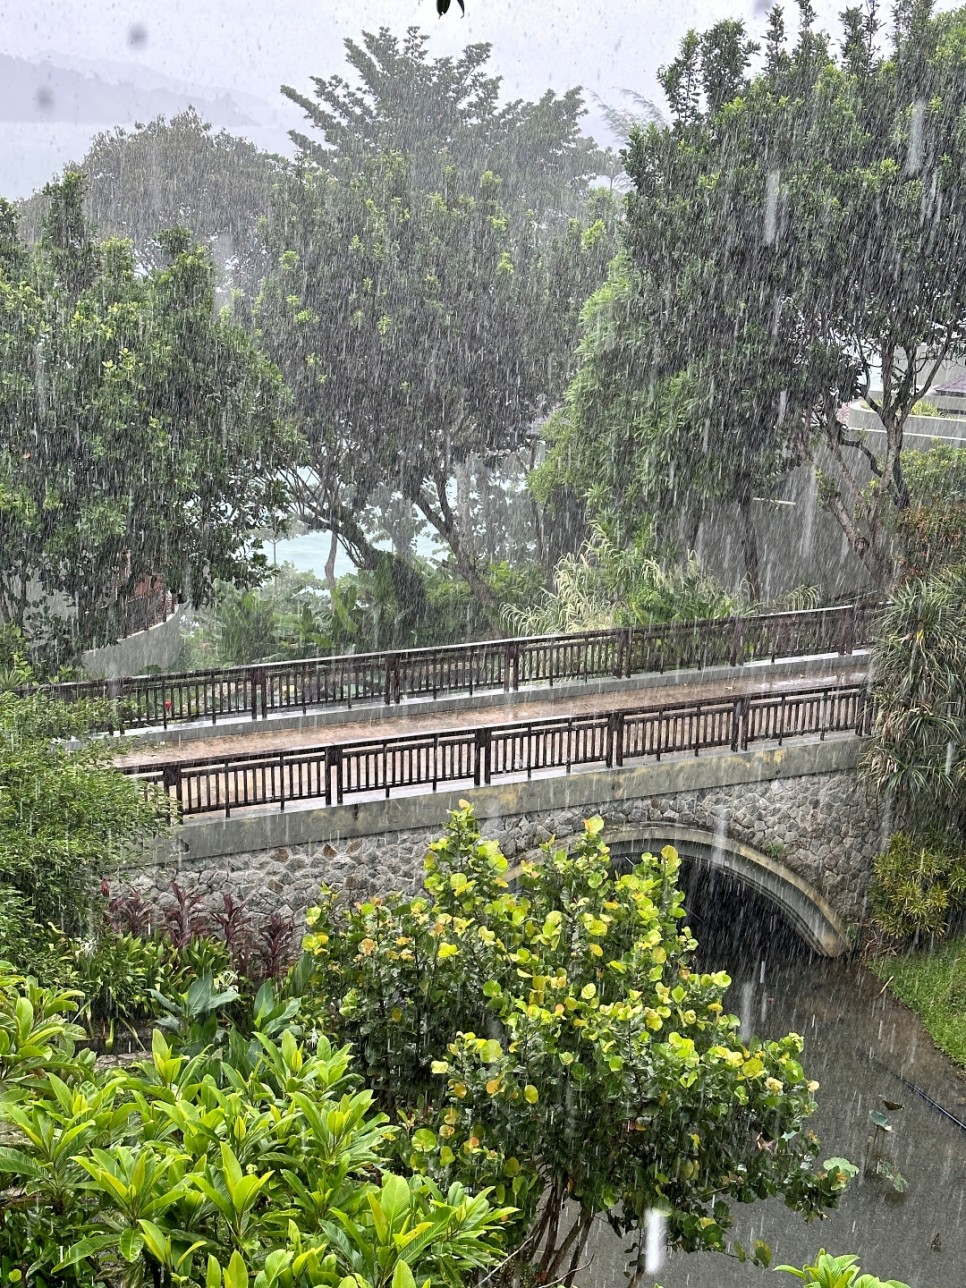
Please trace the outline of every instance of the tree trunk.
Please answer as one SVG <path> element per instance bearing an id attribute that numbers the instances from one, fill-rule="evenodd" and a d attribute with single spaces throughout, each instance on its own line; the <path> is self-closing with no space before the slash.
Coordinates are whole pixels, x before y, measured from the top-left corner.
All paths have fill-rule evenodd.
<path id="1" fill-rule="evenodd" d="M 739 510 L 741 526 L 741 541 L 746 580 L 752 602 L 756 604 L 760 603 L 762 596 L 762 588 L 758 540 L 752 512 L 752 499 L 747 495 L 739 504 Z"/>
<path id="2" fill-rule="evenodd" d="M 446 499 L 445 492 L 445 481 L 434 480 L 439 506 L 438 512 L 426 494 L 422 493 L 417 502 L 418 508 L 430 524 L 443 538 L 450 550 L 457 568 L 476 596 L 491 622 L 495 625 L 499 624 L 500 601 L 481 576 L 470 553 L 465 549 L 455 517 Z"/>
<path id="3" fill-rule="evenodd" d="M 335 594 L 337 589 L 337 580 L 335 574 L 335 567 L 338 550 L 339 538 L 336 530 L 332 528 L 329 550 L 324 567 L 324 574 L 326 583 L 331 595 Z"/>

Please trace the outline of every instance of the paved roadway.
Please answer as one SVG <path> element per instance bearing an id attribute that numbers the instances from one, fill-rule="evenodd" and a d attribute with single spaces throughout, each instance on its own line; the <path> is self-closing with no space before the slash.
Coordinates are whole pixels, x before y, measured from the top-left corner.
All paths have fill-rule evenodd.
<path id="1" fill-rule="evenodd" d="M 290 728 L 266 730 L 255 722 L 237 727 L 230 735 L 213 725 L 211 735 L 184 742 L 165 742 L 163 733 L 152 745 L 130 745 L 116 756 L 115 763 L 124 768 L 149 767 L 204 758 L 315 748 L 367 740 L 522 722 L 567 715 L 584 715 L 764 693 L 779 693 L 784 690 L 861 682 L 866 676 L 865 664 L 847 665 L 848 659 L 830 657 L 828 667 L 815 670 L 815 664 L 785 667 L 777 674 L 765 665 L 738 669 L 721 679 L 699 680 L 700 671 L 684 675 L 676 682 L 645 686 L 631 678 L 621 689 L 564 696 L 545 689 L 507 705 L 444 711 L 434 710 L 431 701 L 403 702 L 391 718 L 367 719 L 363 715 L 333 724 L 320 724 L 292 716 Z"/>

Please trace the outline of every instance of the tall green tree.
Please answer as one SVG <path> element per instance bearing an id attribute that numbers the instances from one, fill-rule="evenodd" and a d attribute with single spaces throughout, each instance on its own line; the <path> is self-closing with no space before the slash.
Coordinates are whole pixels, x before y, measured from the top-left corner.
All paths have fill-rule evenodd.
<path id="1" fill-rule="evenodd" d="M 244 583 L 260 575 L 248 545 L 257 528 L 274 520 L 286 500 L 275 475 L 296 455 L 296 440 L 286 427 L 280 376 L 241 329 L 214 309 L 214 282 L 210 256 L 182 229 L 161 235 L 167 262 L 149 273 L 138 271 L 129 243 L 96 241 L 84 217 L 82 178 L 74 174 L 48 190 L 50 206 L 41 239 L 31 254 L 16 245 L 0 264 L 0 420 L 5 430 L 0 446 L 0 620 L 24 628 L 33 603 L 58 595 L 73 611 L 79 647 L 116 639 L 135 590 L 153 579 L 184 598 L 203 603 L 215 578 Z"/>
<path id="2" fill-rule="evenodd" d="M 285 372 L 309 449 L 311 468 L 290 479 L 302 517 L 317 527 L 336 531 L 359 564 L 373 569 L 378 561 L 358 518 L 377 491 L 400 496 L 419 513 L 452 554 L 454 564 L 484 602 L 494 603 L 478 541 L 458 492 L 476 462 L 493 467 L 530 441 L 531 428 L 563 392 L 578 309 L 611 255 L 611 204 L 605 195 L 588 205 L 585 187 L 598 166 L 596 149 L 579 135 L 580 95 L 499 107 L 499 80 L 485 74 L 488 46 L 471 46 L 460 60 L 429 60 L 423 37 L 411 31 L 403 41 L 383 31 L 346 46 L 359 83 L 317 79 L 316 102 L 293 93 L 322 137 L 295 136 L 303 150 L 300 168 L 280 189 L 268 236 L 273 269 L 266 280 L 259 317 L 264 342 Z"/>
<path id="3" fill-rule="evenodd" d="M 178 226 L 191 227 L 197 240 L 206 245 L 225 282 L 254 295 L 265 267 L 264 248 L 257 225 L 270 212 L 272 188 L 283 166 L 281 159 L 261 151 L 253 142 L 221 130 L 217 132 L 191 108 L 169 119 L 161 117 L 129 130 L 119 127 L 96 135 L 83 159 L 67 168 L 85 175 L 84 213 L 102 237 L 120 237 L 132 241 L 137 261 L 143 269 L 161 268 L 168 260 L 160 239 L 164 230 Z M 30 242 L 41 237 L 48 201 L 40 192 L 20 205 L 21 228 Z"/>
<path id="4" fill-rule="evenodd" d="M 637 273 L 648 341 L 642 362 L 653 385 L 686 372 L 700 395 L 691 433 L 708 426 L 707 453 L 718 460 L 754 462 L 773 453 L 818 470 L 823 498 L 874 583 L 886 586 L 893 576 L 893 518 L 910 504 L 905 472 L 905 425 L 914 406 L 930 388 L 945 362 L 966 352 L 966 282 L 956 268 L 966 226 L 966 207 L 958 177 L 964 162 L 961 105 L 966 76 L 966 12 L 931 17 L 928 0 L 898 6 L 888 48 L 879 54 L 875 18 L 846 11 L 844 48 L 836 55 L 814 27 L 812 6 L 802 0 L 797 42 L 785 48 L 781 10 L 772 13 L 764 69 L 752 75 L 749 46 L 738 34 L 716 28 L 696 43 L 690 38 L 663 78 L 676 120 L 670 129 L 638 129 L 625 156 L 634 187 L 629 206 L 629 247 Z M 860 396 L 879 414 L 884 432 L 875 438 L 851 431 L 841 406 Z M 702 92 L 696 95 L 688 68 L 696 60 Z"/>
<path id="5" fill-rule="evenodd" d="M 711 377 L 699 356 L 687 370 L 663 372 L 656 368 L 657 284 L 644 283 L 631 256 L 623 251 L 612 263 L 606 283 L 592 295 L 583 312 L 581 337 L 576 351 L 577 367 L 561 408 L 542 431 L 549 450 L 545 460 L 530 477 L 532 490 L 552 507 L 565 507 L 575 497 L 587 521 L 620 531 L 626 541 L 654 536 L 666 550 L 679 542 L 692 549 L 702 515 L 714 501 L 737 502 L 747 585 L 753 601 L 761 597 L 760 562 L 752 499 L 768 490 L 792 459 L 780 434 L 756 435 L 757 451 L 748 450 L 748 440 L 757 431 L 756 402 L 765 392 L 757 381 L 780 382 L 780 370 L 758 371 L 751 344 L 732 354 L 727 372 Z M 719 421 L 725 401 L 728 419 Z"/>

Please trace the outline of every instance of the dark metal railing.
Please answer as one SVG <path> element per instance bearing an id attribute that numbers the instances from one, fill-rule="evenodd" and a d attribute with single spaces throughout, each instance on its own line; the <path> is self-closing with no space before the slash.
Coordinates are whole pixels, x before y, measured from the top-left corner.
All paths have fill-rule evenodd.
<path id="1" fill-rule="evenodd" d="M 176 801 L 183 817 L 222 812 L 227 818 L 235 808 L 278 806 L 312 800 L 333 806 L 355 795 L 405 793 L 455 784 L 486 785 L 498 779 L 547 772 L 569 772 L 576 767 L 617 768 L 630 761 L 715 750 L 743 751 L 753 744 L 842 733 L 869 734 L 871 726 L 871 705 L 863 685 L 839 685 L 675 704 L 362 741 L 305 749 L 211 757 L 126 770 L 145 784 L 161 785 Z"/>
<path id="2" fill-rule="evenodd" d="M 45 691 L 68 701 L 90 698 L 111 701 L 111 727 L 122 730 L 247 716 L 254 720 L 276 714 L 366 703 L 393 704 L 405 698 L 437 697 L 442 694 L 515 691 L 523 687 L 592 680 L 823 653 L 847 654 L 870 643 L 874 603 L 859 603 L 794 612 L 588 632 L 563 636 L 516 638 L 434 648 L 324 657 L 269 664 L 53 685 Z"/>

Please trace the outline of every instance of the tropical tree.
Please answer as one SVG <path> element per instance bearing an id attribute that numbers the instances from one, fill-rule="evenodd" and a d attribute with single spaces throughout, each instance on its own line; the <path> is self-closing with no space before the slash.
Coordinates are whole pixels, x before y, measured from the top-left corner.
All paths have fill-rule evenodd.
<path id="1" fill-rule="evenodd" d="M 315 81 L 316 101 L 287 90 L 322 136 L 294 135 L 302 150 L 298 171 L 280 186 L 268 234 L 273 269 L 265 283 L 259 316 L 262 339 L 285 373 L 308 445 L 310 467 L 289 478 L 302 519 L 336 532 L 359 566 L 374 570 L 380 560 L 358 518 L 376 496 L 398 496 L 417 512 L 450 551 L 456 568 L 483 603 L 495 604 L 465 490 L 472 475 L 530 447 L 532 424 L 552 407 L 564 386 L 577 311 L 611 255 L 611 202 L 604 196 L 583 200 L 599 154 L 579 135 L 580 95 L 547 96 L 537 104 L 496 105 L 500 80 L 485 74 L 488 46 L 471 46 L 458 61 L 428 59 L 424 38 L 411 30 L 403 42 L 384 30 L 346 48 L 359 85 L 336 78 Z M 443 137 L 425 127 L 446 103 Z"/>
<path id="2" fill-rule="evenodd" d="M 204 602 L 215 579 L 245 583 L 258 578 L 265 561 L 252 554 L 250 543 L 257 528 L 277 522 L 286 498 L 276 472 L 297 458 L 297 442 L 286 426 L 280 376 L 237 325 L 214 311 L 214 283 L 210 257 L 183 229 L 161 234 L 167 263 L 147 274 L 138 271 L 129 243 L 96 241 L 83 215 L 83 179 L 72 175 L 46 192 L 50 203 L 42 237 L 33 253 L 11 241 L 0 265 L 0 415 L 5 431 L 0 447 L 0 619 L 23 630 L 36 603 L 57 595 L 73 615 L 76 647 L 108 642 L 124 632 L 125 610 L 137 592 L 158 584 L 194 603 Z"/>
<path id="3" fill-rule="evenodd" d="M 753 600 L 761 597 L 760 559 L 753 515 L 753 498 L 767 492 L 792 460 L 785 443 L 774 434 L 765 442 L 758 434 L 756 451 L 746 449 L 761 391 L 752 355 L 733 355 L 728 375 L 732 395 L 726 424 L 716 421 L 721 412 L 711 402 L 726 398 L 726 390 L 705 380 L 699 353 L 688 370 L 662 374 L 655 368 L 655 303 L 630 254 L 623 250 L 612 262 L 607 281 L 590 298 L 583 311 L 576 369 L 561 409 L 543 427 L 549 453 L 529 478 L 532 490 L 550 507 L 565 510 L 575 498 L 586 522 L 614 525 L 640 540 L 654 534 L 666 547 L 682 542 L 689 551 L 695 545 L 699 524 L 709 505 L 717 501 L 737 503 L 746 580 Z M 778 379 L 778 372 L 764 372 L 768 380 Z"/>
<path id="4" fill-rule="evenodd" d="M 39 695 L 25 699 L 8 693 L 0 695 L 0 931 L 10 939 L 0 946 L 0 956 L 22 960 L 25 949 L 51 924 L 70 934 L 88 932 L 100 880 L 139 860 L 171 817 L 166 797 L 144 793 L 141 786 L 110 766 L 110 748 L 90 733 L 102 725 L 105 714 L 96 704 L 66 704 Z"/>
<path id="5" fill-rule="evenodd" d="M 394 151 L 410 158 L 420 190 L 434 190 L 442 169 L 450 165 L 461 175 L 478 177 L 490 170 L 501 177 L 501 201 L 512 216 L 535 210 L 545 219 L 557 223 L 583 213 L 587 188 L 602 172 L 608 158 L 590 137 L 580 134 L 580 117 L 585 113 L 581 91 L 575 87 L 560 96 L 549 90 L 536 102 L 520 100 L 500 105 L 501 78 L 489 72 L 490 45 L 470 43 L 458 58 L 429 58 L 427 36 L 412 26 L 401 39 L 386 27 L 362 34 L 361 42 L 345 39 L 345 60 L 356 80 L 353 85 L 340 75 L 313 78 L 313 97 L 284 85 L 281 92 L 302 110 L 316 133 L 291 132 L 302 156 L 329 170 L 354 172 L 362 158 Z"/>
<path id="6" fill-rule="evenodd" d="M 691 34 L 662 76 L 675 124 L 636 130 L 625 157 L 633 185 L 628 214 L 628 245 L 635 269 L 646 344 L 638 364 L 651 388 L 685 376 L 698 397 L 687 430 L 715 466 L 736 478 L 753 477 L 758 461 L 806 464 L 819 472 L 822 497 L 875 584 L 888 586 L 894 572 L 894 516 L 909 507 L 904 429 L 909 416 L 947 362 L 966 351 L 966 285 L 956 267 L 966 219 L 958 176 L 963 164 L 960 108 L 966 75 L 966 16 L 960 11 L 931 18 L 929 0 L 898 5 L 887 55 L 879 55 L 875 20 L 848 11 L 843 45 L 836 58 L 814 26 L 812 6 L 801 0 L 798 40 L 788 49 L 781 9 L 772 10 L 763 70 L 752 74 L 753 47 L 737 24 L 722 23 L 701 37 Z M 879 415 L 883 432 L 875 437 L 852 431 L 842 407 L 861 396 Z"/>
<path id="7" fill-rule="evenodd" d="M 264 250 L 257 223 L 270 212 L 272 187 L 282 168 L 281 159 L 261 151 L 253 142 L 222 130 L 217 132 L 192 107 L 168 120 L 163 116 L 130 130 L 119 127 L 96 135 L 83 159 L 66 168 L 85 175 L 84 214 L 103 237 L 120 237 L 131 241 L 140 267 L 155 270 L 168 262 L 160 235 L 171 227 L 190 227 L 198 241 L 206 245 L 213 261 L 228 283 L 254 294 L 265 267 Z M 48 201 L 41 193 L 20 204 L 20 225 L 30 242 L 41 237 Z"/>
<path id="8" fill-rule="evenodd" d="M 937 823 L 966 838 L 966 695 L 966 567 L 959 563 L 926 577 L 910 577 L 896 589 L 878 617 L 871 671 L 876 720 L 863 763 L 871 785 L 890 803 L 898 825 L 934 831 Z"/>
<path id="9" fill-rule="evenodd" d="M 723 1008 L 728 976 L 694 969 L 694 947 L 677 881 L 680 860 L 670 847 L 621 876 L 611 866 L 600 819 L 590 820 L 572 855 L 548 843 L 538 863 L 522 863 L 511 889 L 507 861 L 494 842 L 482 839 L 471 809 L 464 802 L 426 858 L 424 892 L 344 907 L 327 894 L 310 916 L 305 948 L 316 963 L 305 993 L 318 999 L 323 1029 L 355 1044 L 357 1060 L 381 1107 L 407 1126 L 399 1148 L 408 1166 L 445 1184 L 492 1185 L 497 1199 L 518 1208 L 512 1244 L 542 1279 L 572 1281 L 595 1216 L 603 1216 L 619 1234 L 640 1238 L 648 1209 L 666 1209 L 671 1244 L 690 1249 L 723 1247 L 730 1219 L 729 1200 L 748 1201 L 780 1192 L 793 1208 L 813 1215 L 834 1204 L 851 1168 L 837 1160 L 814 1172 L 818 1141 L 803 1125 L 814 1108 L 813 1090 L 799 1061 L 802 1043 L 795 1034 L 771 1042 L 738 1039 L 737 1022 Z M 631 1282 L 644 1274 L 641 1257 Z"/>

